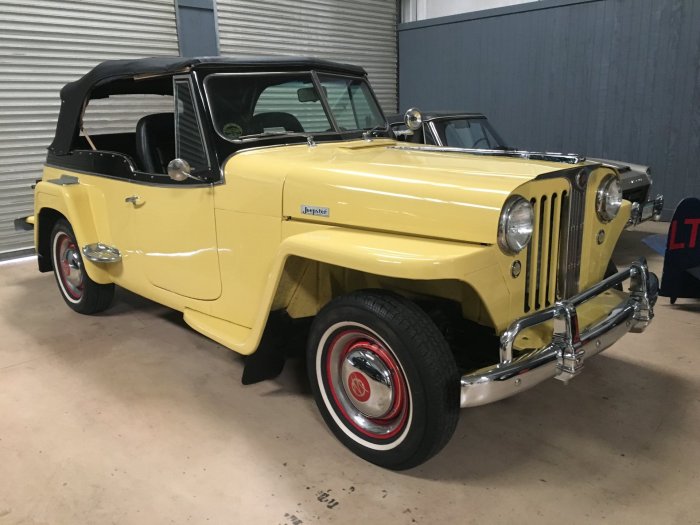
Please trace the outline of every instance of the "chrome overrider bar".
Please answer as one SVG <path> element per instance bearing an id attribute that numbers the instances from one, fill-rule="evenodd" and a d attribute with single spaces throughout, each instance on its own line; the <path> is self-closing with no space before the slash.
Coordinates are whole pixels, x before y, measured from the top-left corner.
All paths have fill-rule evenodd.
<path id="1" fill-rule="evenodd" d="M 568 381 L 582 371 L 584 360 L 609 347 L 627 332 L 643 332 L 653 317 L 653 306 L 658 295 L 658 278 L 649 271 L 645 259 L 640 259 L 627 268 L 607 278 L 590 288 L 568 299 L 559 301 L 551 307 L 514 321 L 502 335 L 500 341 L 500 363 L 462 376 L 460 406 L 465 407 L 479 406 L 514 395 L 550 378 Z M 623 282 L 630 278 L 629 295 L 603 319 L 580 332 L 576 307 Z M 513 345 L 518 334 L 526 329 L 553 319 L 553 335 L 551 343 L 513 359 Z"/>

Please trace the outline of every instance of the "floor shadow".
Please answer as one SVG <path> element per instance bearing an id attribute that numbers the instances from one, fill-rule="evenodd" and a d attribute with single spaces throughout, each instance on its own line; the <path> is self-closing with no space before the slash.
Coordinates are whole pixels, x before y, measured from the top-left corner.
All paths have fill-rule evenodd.
<path id="1" fill-rule="evenodd" d="M 407 473 L 410 476 L 429 479 L 481 480 L 520 470 L 532 470 L 534 464 L 560 466 L 572 477 L 592 477 L 591 464 L 601 460 L 600 469 L 606 469 L 604 456 L 662 456 L 676 446 L 676 436 L 683 432 L 686 425 L 685 407 L 699 394 L 691 384 L 678 377 L 602 354 L 587 363 L 583 374 L 566 385 L 554 380 L 543 383 L 529 391 L 497 403 L 462 411 L 460 424 L 452 440 L 444 451 L 428 463 Z"/>

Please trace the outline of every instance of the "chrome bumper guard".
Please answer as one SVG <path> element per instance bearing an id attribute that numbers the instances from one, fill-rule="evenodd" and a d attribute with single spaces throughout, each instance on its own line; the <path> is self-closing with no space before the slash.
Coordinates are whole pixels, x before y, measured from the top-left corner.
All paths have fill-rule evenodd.
<path id="1" fill-rule="evenodd" d="M 641 204 L 636 202 L 632 204 L 630 216 L 626 226 L 635 226 L 650 219 L 656 221 L 660 221 L 662 210 L 663 212 L 664 199 L 663 195 L 657 195 L 654 199 Z"/>
<path id="2" fill-rule="evenodd" d="M 645 259 L 640 259 L 626 269 L 615 274 L 577 295 L 568 299 L 559 301 L 551 307 L 514 321 L 502 335 L 500 341 L 500 364 L 461 376 L 460 407 L 474 407 L 500 400 L 530 388 L 547 379 L 556 378 L 566 382 L 581 372 L 584 360 L 603 351 L 628 332 L 643 332 L 653 318 L 653 306 L 658 295 L 658 278 L 648 270 Z M 623 282 L 630 278 L 629 296 L 609 313 L 607 317 L 580 332 L 578 323 L 576 307 Z M 518 334 L 524 330 L 553 319 L 553 336 L 550 344 L 513 359 L 513 345 Z"/>

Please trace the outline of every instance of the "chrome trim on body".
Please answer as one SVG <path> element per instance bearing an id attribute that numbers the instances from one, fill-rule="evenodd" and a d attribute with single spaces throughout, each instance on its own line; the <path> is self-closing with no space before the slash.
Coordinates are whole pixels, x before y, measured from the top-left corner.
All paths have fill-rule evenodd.
<path id="1" fill-rule="evenodd" d="M 120 252 L 117 248 L 101 243 L 95 243 L 84 246 L 81 251 L 84 257 L 94 263 L 107 263 L 107 264 L 120 262 L 122 258 Z"/>
<path id="2" fill-rule="evenodd" d="M 506 398 L 550 378 L 567 381 L 582 371 L 584 360 L 603 351 L 628 332 L 642 332 L 649 324 L 653 317 L 653 305 L 659 290 L 650 283 L 656 278 L 649 272 L 645 259 L 640 259 L 624 270 L 607 278 L 576 296 L 558 302 L 551 307 L 516 320 L 500 337 L 500 363 L 462 376 L 460 402 L 461 407 L 479 406 Z M 627 279 L 631 279 L 629 295 L 603 319 L 582 331 L 579 330 L 576 307 L 614 287 Z M 514 358 L 513 347 L 516 338 L 521 331 L 551 320 L 554 324 L 552 341 L 547 345 Z"/>
<path id="3" fill-rule="evenodd" d="M 574 154 L 566 154 L 550 152 L 533 152 L 527 151 L 505 150 L 479 149 L 439 146 L 410 146 L 398 145 L 389 147 L 393 149 L 410 150 L 437 152 L 445 152 L 462 153 L 489 156 L 499 156 L 535 160 L 576 164 L 582 163 L 586 160 L 585 156 Z"/>

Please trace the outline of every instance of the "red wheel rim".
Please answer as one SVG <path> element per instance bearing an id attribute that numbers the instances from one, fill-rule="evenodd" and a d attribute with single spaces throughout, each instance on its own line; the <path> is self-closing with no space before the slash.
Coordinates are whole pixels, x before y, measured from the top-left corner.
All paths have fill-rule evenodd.
<path id="1" fill-rule="evenodd" d="M 59 232 L 54 239 L 54 265 L 60 281 L 61 287 L 67 297 L 72 300 L 77 302 L 82 298 L 83 290 L 83 278 L 82 263 L 77 246 L 72 238 L 64 232 Z"/>
<path id="2" fill-rule="evenodd" d="M 410 411 L 410 398 L 404 372 L 398 360 L 387 344 L 373 334 L 357 327 L 340 330 L 332 336 L 325 350 L 325 372 L 327 387 L 337 411 L 350 426 L 362 436 L 380 441 L 390 440 L 399 434 L 405 427 Z"/>

